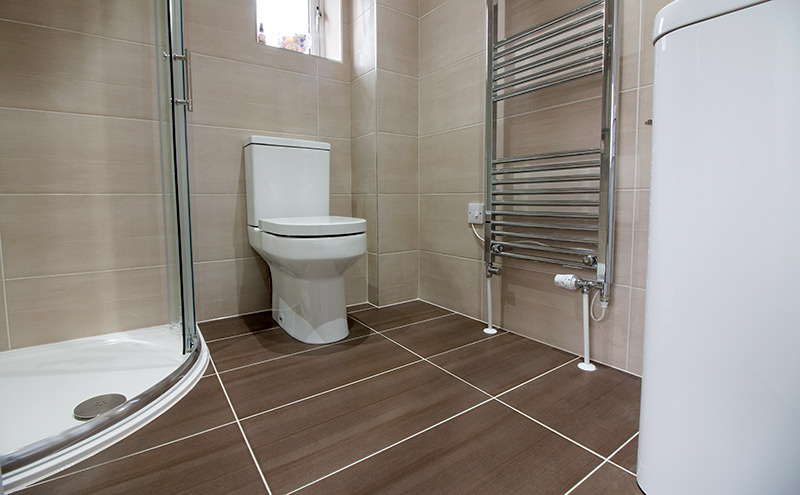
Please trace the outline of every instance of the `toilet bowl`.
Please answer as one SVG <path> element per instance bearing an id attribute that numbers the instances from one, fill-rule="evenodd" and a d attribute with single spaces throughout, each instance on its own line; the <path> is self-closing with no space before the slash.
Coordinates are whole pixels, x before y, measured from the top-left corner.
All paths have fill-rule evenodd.
<path id="1" fill-rule="evenodd" d="M 349 332 L 347 323 L 344 272 L 366 253 L 366 220 L 362 219 L 329 215 L 329 144 L 279 138 L 252 136 L 245 142 L 245 160 L 248 215 L 248 236 L 250 245 L 269 264 L 272 280 L 272 317 L 289 335 L 305 343 L 323 344 L 345 339 Z"/>

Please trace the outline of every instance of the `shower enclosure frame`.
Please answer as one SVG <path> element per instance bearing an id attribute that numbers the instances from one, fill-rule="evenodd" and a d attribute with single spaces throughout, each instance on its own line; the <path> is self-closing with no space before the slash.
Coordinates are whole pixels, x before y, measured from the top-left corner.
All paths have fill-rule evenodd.
<path id="1" fill-rule="evenodd" d="M 166 262 L 169 308 L 169 324 L 182 330 L 183 352 L 186 356 L 182 363 L 167 376 L 140 394 L 122 405 L 87 422 L 50 437 L 45 438 L 0 457 L 0 494 L 5 489 L 15 490 L 77 462 L 112 444 L 148 423 L 169 406 L 155 406 L 148 411 L 142 411 L 170 391 L 176 403 L 202 375 L 198 361 L 208 361 L 208 353 L 198 332 L 195 315 L 190 224 L 186 111 L 191 109 L 190 58 L 183 45 L 182 0 L 154 0 L 156 31 L 155 41 L 158 81 L 158 101 L 164 206 Z M 129 421 L 114 438 L 104 443 L 95 438 L 111 426 L 120 424 L 124 419 Z M 179 390 L 175 387 L 181 382 L 192 384 Z M 155 407 L 162 407 L 154 413 Z"/>

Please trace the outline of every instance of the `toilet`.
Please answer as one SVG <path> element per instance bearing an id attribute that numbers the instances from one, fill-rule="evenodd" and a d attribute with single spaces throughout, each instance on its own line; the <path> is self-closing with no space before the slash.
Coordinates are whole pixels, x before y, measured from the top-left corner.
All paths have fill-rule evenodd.
<path id="1" fill-rule="evenodd" d="M 272 311 L 274 320 L 293 338 L 309 344 L 324 344 L 341 340 L 348 336 L 344 282 L 344 272 L 366 253 L 366 219 L 330 216 L 329 202 L 330 180 L 330 145 L 326 143 L 273 137 L 251 136 L 244 143 L 248 235 L 250 244 L 269 265 L 272 279 Z"/>

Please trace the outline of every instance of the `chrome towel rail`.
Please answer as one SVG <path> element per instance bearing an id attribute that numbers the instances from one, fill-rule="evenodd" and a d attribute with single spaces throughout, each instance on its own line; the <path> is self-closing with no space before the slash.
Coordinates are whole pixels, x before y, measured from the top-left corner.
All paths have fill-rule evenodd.
<path id="1" fill-rule="evenodd" d="M 618 58 L 616 28 L 616 0 L 595 0 L 496 42 L 498 0 L 487 0 L 488 14 L 486 116 L 486 164 L 485 259 L 488 277 L 497 272 L 498 257 L 558 265 L 570 268 L 594 271 L 605 298 L 610 292 L 613 245 L 614 166 L 616 151 L 617 87 Z M 503 122 L 495 122 L 496 106 L 505 100 L 596 74 L 602 74 L 602 114 L 599 128 L 600 146 L 519 156 L 496 156 L 495 127 L 502 128 Z"/>

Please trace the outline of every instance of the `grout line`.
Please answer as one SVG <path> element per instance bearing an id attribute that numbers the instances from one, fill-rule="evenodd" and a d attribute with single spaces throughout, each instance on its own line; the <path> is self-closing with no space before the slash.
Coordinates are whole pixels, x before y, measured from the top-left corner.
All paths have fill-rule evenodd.
<path id="1" fill-rule="evenodd" d="M 455 351 L 461 350 L 465 348 L 497 338 L 503 336 L 510 334 L 507 332 L 501 331 L 496 334 L 488 336 L 476 341 L 453 348 L 449 350 L 445 351 L 429 356 L 428 359 L 439 357 Z"/>
<path id="2" fill-rule="evenodd" d="M 354 314 L 374 309 L 377 309 L 377 307 L 368 302 L 364 302 L 366 303 L 358 303 L 361 304 L 367 304 L 371 306 L 371 307 L 364 308 L 356 310 L 349 311 L 347 314 L 348 316 Z"/>
<path id="3" fill-rule="evenodd" d="M 580 357 L 576 357 L 561 364 L 526 381 L 515 386 L 496 395 L 495 398 L 498 398 L 513 391 L 534 381 L 546 375 L 580 359 Z"/>
<path id="4" fill-rule="evenodd" d="M 418 78 L 420 81 L 420 86 L 423 79 L 433 76 L 452 68 L 474 57 L 482 55 L 486 51 L 483 47 L 478 51 L 474 52 L 456 61 L 441 67 L 437 69 L 426 74 L 419 74 Z"/>
<path id="5" fill-rule="evenodd" d="M 90 37 L 119 42 L 131 44 L 143 47 L 152 48 L 156 47 L 154 43 L 144 43 L 142 42 L 111 37 L 90 33 L 72 30 L 45 25 L 9 19 L 4 18 L 0 18 L 0 22 L 4 22 L 47 29 Z"/>
<path id="6" fill-rule="evenodd" d="M 90 275 L 101 273 L 112 273 L 139 270 L 157 269 L 164 268 L 165 265 L 155 265 L 153 266 L 147 266 L 113 269 L 101 270 L 82 272 L 62 273 L 47 275 L 41 275 L 22 277 L 4 278 L 4 281 L 11 281 L 26 280 L 73 276 Z"/>
<path id="7" fill-rule="evenodd" d="M 415 15 L 404 12 L 385 4 L 381 3 L 379 3 L 375 4 L 379 7 L 381 7 L 394 12 L 401 14 L 405 16 L 410 17 L 415 20 L 416 20 L 420 19 Z"/>
<path id="8" fill-rule="evenodd" d="M 229 315 L 198 321 L 198 324 L 217 321 L 243 316 L 258 314 L 258 313 L 271 312 L 271 309 L 267 309 L 263 310 L 260 310 L 233 315 Z"/>
<path id="9" fill-rule="evenodd" d="M 52 110 L 45 110 L 29 108 L 10 107 L 0 106 L 0 110 L 3 110 L 38 113 L 48 113 L 73 116 L 93 118 L 104 119 L 127 120 L 132 121 L 145 122 L 154 124 L 158 124 L 158 120 L 152 119 L 144 119 L 132 117 L 125 117 L 109 115 L 71 112 Z"/>
<path id="10" fill-rule="evenodd" d="M 228 58 L 197 52 L 192 52 L 192 57 L 206 58 L 219 61 L 255 67 L 269 71 L 279 72 L 298 76 L 302 76 L 314 78 L 318 78 L 315 64 L 315 68 L 314 73 L 295 71 L 284 69 L 272 66 L 265 65 Z M 228 100 L 231 98 L 219 98 L 224 100 Z"/>
<path id="11" fill-rule="evenodd" d="M 636 474 L 618 464 L 611 460 L 614 456 L 636 438 L 638 437 L 639 433 L 638 431 L 633 435 L 625 442 L 611 454 L 607 458 L 609 463 L 636 477 Z"/>
<path id="12" fill-rule="evenodd" d="M 273 326 L 275 327 L 266 328 L 259 330 L 249 332 L 215 339 L 206 340 L 206 343 L 210 344 L 211 343 L 233 339 L 250 335 L 254 335 L 266 332 L 272 330 L 279 329 L 279 326 Z"/>
<path id="13" fill-rule="evenodd" d="M 437 423 L 377 451 L 363 458 L 353 462 L 326 475 L 320 478 L 287 493 L 286 495 L 290 495 L 306 488 L 321 481 L 371 458 L 383 452 L 414 438 L 428 431 L 454 419 L 493 400 L 489 398 Z"/>
<path id="14" fill-rule="evenodd" d="M 222 380 L 212 357 L 209 352 L 209 360 L 215 372 L 215 375 L 221 387 L 234 418 L 235 422 L 238 427 L 256 468 L 269 495 L 273 494 L 267 482 L 263 472 L 252 449 L 252 448 L 239 419 L 238 415 L 233 406 L 225 386 Z"/>
<path id="15" fill-rule="evenodd" d="M 604 465 L 609 461 L 603 461 L 592 470 L 577 483 L 564 494 L 568 495 L 571 493 L 579 486 L 590 477 Z"/>
<path id="16" fill-rule="evenodd" d="M 636 477 L 636 475 L 628 470 L 618 465 L 612 461 L 610 459 L 620 451 L 638 435 L 638 432 L 637 432 L 613 452 L 601 463 L 591 471 L 569 490 L 564 495 L 568 495 L 573 492 L 576 488 L 584 482 L 590 477 L 604 465 L 607 464 L 611 464 Z"/>
<path id="17" fill-rule="evenodd" d="M 242 418 L 241 421 L 245 421 L 259 416 L 285 408 L 335 391 L 350 387 L 351 386 L 392 372 L 423 362 L 421 359 L 419 359 L 369 376 L 320 392 L 262 411 Z"/>
<path id="18" fill-rule="evenodd" d="M 396 330 L 436 320 L 445 318 L 457 315 L 451 314 L 442 315 L 422 320 L 415 322 L 397 326 L 379 331 L 374 329 L 365 323 L 360 321 L 359 322 L 363 325 L 379 334 Z"/>
<path id="19" fill-rule="evenodd" d="M 457 131 L 480 126 L 484 125 L 484 122 L 478 122 L 476 123 L 467 124 L 439 131 L 432 132 L 427 134 L 418 136 L 420 140 L 441 135 Z"/>

